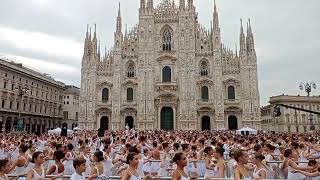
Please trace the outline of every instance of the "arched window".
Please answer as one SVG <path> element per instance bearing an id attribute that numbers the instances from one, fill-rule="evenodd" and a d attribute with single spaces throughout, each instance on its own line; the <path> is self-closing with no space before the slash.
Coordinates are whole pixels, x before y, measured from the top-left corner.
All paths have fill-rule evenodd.
<path id="1" fill-rule="evenodd" d="M 102 91 L 102 102 L 107 102 L 109 98 L 109 90 L 106 88 L 105 87 Z"/>
<path id="2" fill-rule="evenodd" d="M 127 101 L 133 101 L 133 89 L 132 88 L 128 88 L 127 91 Z"/>
<path id="3" fill-rule="evenodd" d="M 206 61 L 202 61 L 200 65 L 200 75 L 203 76 L 207 76 L 208 74 L 208 66 Z"/>
<path id="4" fill-rule="evenodd" d="M 204 100 L 208 100 L 209 98 L 209 91 L 207 86 L 203 86 L 201 89 L 201 99 Z"/>
<path id="5" fill-rule="evenodd" d="M 235 99 L 235 88 L 233 86 L 229 86 L 228 89 L 228 99 Z"/>
<path id="6" fill-rule="evenodd" d="M 172 45 L 171 43 L 172 39 L 172 31 L 168 28 L 167 28 L 163 31 L 162 38 L 162 50 L 165 51 L 171 51 Z"/>
<path id="7" fill-rule="evenodd" d="M 165 66 L 162 71 L 162 76 L 163 82 L 171 82 L 171 68 L 167 66 Z"/>
<path id="8" fill-rule="evenodd" d="M 128 65 L 127 72 L 127 77 L 135 77 L 135 68 L 133 63 L 131 63 Z"/>

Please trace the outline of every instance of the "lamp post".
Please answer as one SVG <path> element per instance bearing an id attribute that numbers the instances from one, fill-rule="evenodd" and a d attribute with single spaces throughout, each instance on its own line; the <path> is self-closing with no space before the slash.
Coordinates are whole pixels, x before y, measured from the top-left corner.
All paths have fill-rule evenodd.
<path id="1" fill-rule="evenodd" d="M 22 111 L 21 113 L 22 109 L 21 111 L 22 99 L 23 95 L 24 95 L 31 89 L 26 88 L 28 87 L 23 87 L 19 86 L 14 89 L 16 90 L 18 94 L 16 94 L 20 97 L 20 101 L 18 109 L 19 114 L 18 121 L 17 125 L 16 130 L 20 131 L 24 130 L 24 123 L 22 117 Z"/>
<path id="2" fill-rule="evenodd" d="M 304 91 L 307 92 L 307 95 L 309 103 L 309 108 L 311 111 L 311 105 L 310 94 L 312 90 L 312 89 L 316 89 L 316 84 L 313 82 L 308 82 L 306 83 L 300 83 L 299 87 L 301 91 L 302 90 L 306 90 Z M 310 125 L 311 123 L 310 128 L 310 130 L 315 130 L 315 127 L 313 123 L 313 115 L 311 112 L 309 115 Z"/>

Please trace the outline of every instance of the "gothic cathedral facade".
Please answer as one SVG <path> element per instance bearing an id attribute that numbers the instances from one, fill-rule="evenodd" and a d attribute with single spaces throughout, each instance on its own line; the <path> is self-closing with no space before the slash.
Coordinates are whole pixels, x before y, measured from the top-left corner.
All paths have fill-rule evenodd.
<path id="1" fill-rule="evenodd" d="M 247 33 L 244 32 L 241 20 L 239 49 L 232 50 L 222 43 L 217 9 L 214 5 L 211 29 L 206 29 L 197 21 L 197 13 L 192 0 L 179 0 L 178 6 L 171 0 L 163 0 L 158 6 L 154 7 L 153 0 L 140 0 L 139 23 L 131 30 L 123 35 L 120 8 L 118 13 L 116 30 L 114 34 L 114 47 L 108 52 L 101 54 L 96 32 L 87 31 L 85 41 L 81 73 L 80 113 L 79 126 L 83 129 L 96 129 L 101 128 L 112 131 L 124 129 L 126 125 L 143 130 L 161 129 L 168 130 L 180 129 L 189 130 L 237 129 L 243 127 L 261 128 L 261 122 L 257 70 L 257 60 L 250 20 L 247 24 Z"/>

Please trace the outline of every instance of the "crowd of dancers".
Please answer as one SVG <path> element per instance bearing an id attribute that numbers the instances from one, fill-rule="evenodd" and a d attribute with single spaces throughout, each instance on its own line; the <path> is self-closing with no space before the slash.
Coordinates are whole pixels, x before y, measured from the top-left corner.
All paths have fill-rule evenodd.
<path id="1" fill-rule="evenodd" d="M 315 132 L 302 134 L 268 133 L 260 132 L 256 135 L 237 135 L 231 131 L 143 131 L 128 130 L 113 132 L 105 132 L 104 137 L 98 137 L 96 131 L 79 131 L 67 137 L 45 134 L 38 136 L 27 134 L 0 134 L 0 180 L 7 180 L 9 175 L 15 175 L 21 178 L 41 180 L 48 179 L 61 179 L 69 175 L 72 180 L 94 179 L 103 176 L 107 177 L 118 176 L 125 180 L 156 179 L 163 177 L 170 177 L 175 180 L 181 180 L 196 179 L 200 177 L 207 178 L 256 179 L 320 179 L 320 167 L 318 159 L 320 159 L 320 135 Z"/>

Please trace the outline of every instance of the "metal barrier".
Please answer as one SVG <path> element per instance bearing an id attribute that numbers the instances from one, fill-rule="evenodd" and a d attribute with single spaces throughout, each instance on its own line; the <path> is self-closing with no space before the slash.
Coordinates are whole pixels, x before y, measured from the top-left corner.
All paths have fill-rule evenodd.
<path id="1" fill-rule="evenodd" d="M 108 176 L 110 177 L 103 176 L 99 176 L 94 179 L 99 180 L 117 180 L 121 179 L 121 176 Z M 233 180 L 233 178 L 198 178 L 194 180 Z M 53 177 L 66 179 L 70 179 L 71 175 L 65 175 L 61 176 L 53 175 L 47 175 L 46 177 L 48 178 Z M 171 177 L 161 177 L 157 178 L 153 178 L 156 180 L 170 180 L 173 178 Z M 15 178 L 19 177 L 26 178 L 26 175 L 22 176 L 18 176 L 13 174 L 8 174 L 8 177 L 11 178 Z M 281 180 L 279 179 L 268 179 L 271 180 Z M 87 178 L 90 176 L 84 176 Z"/>
<path id="2" fill-rule="evenodd" d="M 103 180 L 118 180 L 122 178 L 119 176 L 108 176 L 110 177 L 103 176 L 99 176 L 94 179 Z M 65 179 L 70 179 L 71 175 L 65 175 L 61 176 L 57 175 L 47 175 L 45 176 L 49 178 L 51 177 L 55 177 Z M 15 174 L 8 174 L 8 177 L 15 178 L 19 177 L 19 180 L 24 179 L 26 179 L 26 175 L 21 175 L 19 176 Z M 230 180 L 233 178 L 211 178 L 208 180 Z M 279 164 L 283 162 L 281 161 L 268 161 L 270 162 L 266 162 L 266 164 Z M 169 177 L 158 177 L 154 179 L 165 180 L 169 180 L 173 178 Z M 196 179 L 199 180 L 205 180 L 209 178 L 200 177 Z M 161 160 L 151 160 L 147 162 L 161 162 Z M 301 161 L 296 161 L 296 163 L 307 163 L 309 162 Z M 87 179 L 90 176 L 86 176 Z M 72 159 L 69 160 L 72 161 Z M 228 163 L 228 161 L 225 162 Z M 193 161 L 196 162 L 198 161 Z M 251 163 L 253 162 L 248 162 Z M 202 159 L 201 161 L 203 161 Z M 226 170 L 228 170 L 227 168 Z M 273 180 L 275 180 L 274 178 Z"/>
<path id="3" fill-rule="evenodd" d="M 121 176 L 99 176 L 94 179 L 101 180 L 117 180 L 121 179 Z M 194 180 L 232 180 L 232 178 L 198 178 Z M 53 177 L 66 179 L 70 179 L 71 175 L 65 175 L 61 176 L 57 175 L 46 175 L 47 178 L 51 178 Z M 26 175 L 18 176 L 14 174 L 8 174 L 8 177 L 11 178 L 15 178 L 19 177 L 26 178 Z M 171 177 L 158 177 L 153 179 L 162 180 L 170 180 L 173 178 Z M 91 177 L 89 176 L 85 176 L 85 178 Z"/>

